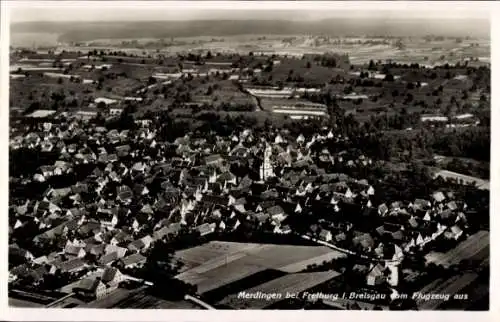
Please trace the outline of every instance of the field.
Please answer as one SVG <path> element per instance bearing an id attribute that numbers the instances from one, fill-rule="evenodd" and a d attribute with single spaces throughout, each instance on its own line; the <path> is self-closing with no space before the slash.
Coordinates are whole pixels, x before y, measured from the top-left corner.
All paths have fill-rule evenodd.
<path id="1" fill-rule="evenodd" d="M 210 243 L 177 253 L 176 258 L 185 263 L 187 267 L 176 277 L 184 281 L 197 285 L 199 294 L 213 290 L 267 269 L 273 269 L 291 273 L 300 271 L 311 264 L 318 263 L 343 256 L 340 252 L 334 251 L 326 247 L 259 244 L 248 244 L 217 242 Z"/>
<path id="2" fill-rule="evenodd" d="M 209 267 L 209 260 L 219 260 L 223 257 L 240 253 L 244 255 L 246 251 L 260 247 L 260 244 L 229 242 L 223 242 L 215 241 L 204 245 L 184 250 L 177 252 L 175 256 L 183 262 L 185 266 L 182 268 L 181 272 L 198 266 L 204 264 Z"/>
<path id="3" fill-rule="evenodd" d="M 57 45 L 57 41 L 58 35 L 57 33 L 35 32 L 20 32 L 18 33 L 11 33 L 10 41 L 12 46 L 25 46 L 29 47 L 33 46 L 53 46 Z"/>
<path id="4" fill-rule="evenodd" d="M 43 308 L 44 306 L 45 305 L 41 304 L 30 301 L 19 299 L 9 297 L 8 301 L 8 305 L 11 307 L 24 308 Z"/>
<path id="5" fill-rule="evenodd" d="M 260 292 L 263 294 L 269 294 L 276 293 L 281 295 L 281 297 L 272 300 L 266 299 L 254 299 L 238 298 L 238 294 L 234 294 L 230 295 L 218 303 L 220 304 L 227 305 L 235 309 L 261 309 L 279 301 L 284 299 L 287 293 L 297 293 L 302 292 L 327 281 L 341 274 L 334 271 L 328 271 L 326 272 L 300 273 L 287 275 L 243 291 L 250 294 L 256 294 Z"/>
<path id="6" fill-rule="evenodd" d="M 425 294 L 441 294 L 448 295 L 452 296 L 460 292 L 465 288 L 472 284 L 478 277 L 478 275 L 474 273 L 466 273 L 460 276 L 455 276 L 450 278 L 446 280 L 438 280 L 428 285 L 418 292 Z M 434 310 L 439 308 L 439 306 L 446 302 L 442 299 L 435 299 L 427 300 L 419 299 L 417 303 L 419 310 Z"/>
<path id="7" fill-rule="evenodd" d="M 134 309 L 198 309 L 198 307 L 188 302 L 184 301 L 173 302 L 164 300 L 150 295 L 145 292 L 147 292 L 145 288 L 140 288 L 136 290 L 128 290 L 119 288 L 101 299 L 96 300 L 81 307 L 90 308 L 112 308 L 117 309 L 121 308 Z"/>
<path id="8" fill-rule="evenodd" d="M 382 41 L 384 39 L 365 37 L 361 38 L 333 37 L 325 41 L 298 35 L 272 35 L 272 28 L 265 36 L 253 35 L 233 35 L 197 37 L 177 37 L 173 40 L 164 42 L 154 38 L 142 36 L 114 39 L 95 39 L 91 46 L 81 46 L 77 47 L 66 45 L 63 49 L 84 51 L 96 49 L 104 49 L 121 50 L 140 55 L 145 52 L 152 55 L 157 53 L 169 55 L 189 51 L 220 51 L 238 53 L 258 52 L 273 53 L 292 56 L 308 53 L 322 53 L 331 51 L 349 54 L 351 64 L 365 64 L 372 60 L 383 60 L 390 59 L 404 63 L 410 62 L 430 65 L 472 57 L 478 58 L 484 63 L 488 63 L 490 59 L 489 40 L 464 40 L 458 44 L 454 39 L 434 40 L 425 40 L 421 38 L 406 38 L 402 40 L 403 46 L 395 46 L 395 40 Z M 58 34 L 56 29 L 50 32 L 11 32 L 11 44 L 15 46 L 52 45 L 56 47 Z M 315 69 L 310 72 L 298 66 L 294 66 L 298 73 L 303 74 L 306 79 L 311 75 L 323 79 L 321 70 Z M 122 41 L 136 40 L 138 48 L 122 43 Z M 283 65 L 283 72 L 288 74 L 289 66 Z M 101 36 L 102 32 L 95 34 Z M 179 25 L 173 28 L 181 28 Z"/>
<path id="9" fill-rule="evenodd" d="M 426 261 L 447 267 L 458 263 L 462 260 L 466 260 L 468 259 L 482 261 L 489 257 L 489 231 L 479 231 L 479 232 L 471 236 L 456 247 L 446 253 L 431 252 L 426 257 Z"/>

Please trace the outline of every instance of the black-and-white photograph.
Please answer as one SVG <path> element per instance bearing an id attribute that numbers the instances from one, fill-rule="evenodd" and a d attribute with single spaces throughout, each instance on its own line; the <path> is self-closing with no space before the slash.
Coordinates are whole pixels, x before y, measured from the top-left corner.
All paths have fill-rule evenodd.
<path id="1" fill-rule="evenodd" d="M 8 236 L 8 304 L 10 308 L 101 309 L 274 310 L 488 311 L 490 307 L 490 180 L 491 107 L 490 10 L 471 2 L 430 4 L 404 1 L 366 6 L 348 2 L 315 2 L 271 6 L 266 2 L 214 4 L 210 2 L 123 2 L 107 1 L 31 3 L 8 1 L 9 35 L 8 100 L 8 225 L 1 233 Z"/>

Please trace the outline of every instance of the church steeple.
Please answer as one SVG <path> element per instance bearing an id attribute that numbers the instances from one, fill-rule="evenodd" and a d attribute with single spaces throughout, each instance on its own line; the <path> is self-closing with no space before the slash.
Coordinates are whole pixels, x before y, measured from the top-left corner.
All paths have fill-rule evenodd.
<path id="1" fill-rule="evenodd" d="M 274 173 L 271 161 L 272 149 L 270 145 L 266 143 L 266 149 L 265 147 L 263 162 L 260 168 L 260 177 L 261 181 L 266 181 L 268 177 L 273 177 Z"/>

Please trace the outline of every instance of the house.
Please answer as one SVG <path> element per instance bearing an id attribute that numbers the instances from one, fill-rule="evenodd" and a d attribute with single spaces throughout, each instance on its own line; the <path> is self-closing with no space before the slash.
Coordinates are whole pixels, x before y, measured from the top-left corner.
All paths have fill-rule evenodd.
<path id="1" fill-rule="evenodd" d="M 451 201 L 446 204 L 446 205 L 449 210 L 453 211 L 458 209 L 458 206 L 456 202 L 455 201 Z"/>
<path id="2" fill-rule="evenodd" d="M 283 226 L 276 226 L 277 231 L 276 232 L 280 234 L 288 234 L 292 233 L 292 231 L 290 227 L 291 226 L 285 225 Z"/>
<path id="3" fill-rule="evenodd" d="M 53 150 L 54 146 L 55 145 L 51 142 L 49 141 L 45 141 L 41 143 L 41 151 L 44 152 L 51 152 Z"/>
<path id="4" fill-rule="evenodd" d="M 10 258 L 14 257 L 14 256 L 23 260 L 24 261 L 31 261 L 35 258 L 34 257 L 29 251 L 19 247 L 17 244 L 9 245 L 8 251 L 9 257 Z"/>
<path id="5" fill-rule="evenodd" d="M 128 242 L 130 242 L 133 240 L 131 236 L 127 233 L 123 231 L 118 231 L 113 237 L 110 241 L 110 245 L 114 245 L 114 246 Z"/>
<path id="6" fill-rule="evenodd" d="M 133 193 L 131 189 L 127 186 L 125 185 L 121 185 L 123 186 L 117 187 L 117 199 L 122 202 L 127 203 L 131 201 L 133 197 Z"/>
<path id="7" fill-rule="evenodd" d="M 51 213 L 52 214 L 61 210 L 58 206 L 53 203 L 46 200 L 42 200 L 42 201 L 36 203 L 34 207 L 34 212 L 42 216 L 47 213 Z"/>
<path id="8" fill-rule="evenodd" d="M 324 241 L 329 242 L 331 241 L 333 237 L 331 232 L 327 230 L 323 229 L 322 229 L 319 234 L 319 239 L 320 239 Z"/>
<path id="9" fill-rule="evenodd" d="M 49 263 L 50 262 L 49 258 L 45 255 L 38 257 L 32 260 L 34 264 L 40 265 L 44 265 Z"/>
<path id="10" fill-rule="evenodd" d="M 463 234 L 463 230 L 459 227 L 456 225 L 450 227 L 449 230 L 444 233 L 444 234 L 447 239 L 451 239 L 458 240 Z"/>
<path id="11" fill-rule="evenodd" d="M 127 251 L 127 249 L 126 248 L 113 245 L 106 245 L 104 252 L 106 255 L 111 253 L 116 252 L 118 258 L 123 258 L 125 255 Z"/>
<path id="12" fill-rule="evenodd" d="M 30 269 L 28 265 L 27 264 L 24 264 L 17 266 L 9 270 L 9 275 L 8 279 L 9 283 L 13 282 L 21 277 L 23 277 L 29 275 L 30 271 Z"/>
<path id="13" fill-rule="evenodd" d="M 108 266 L 114 262 L 119 259 L 118 255 L 119 254 L 115 251 L 104 255 L 99 258 L 98 263 L 103 266 Z"/>
<path id="14" fill-rule="evenodd" d="M 86 252 L 91 254 L 97 257 L 97 258 L 101 256 L 105 253 L 105 249 L 106 245 L 104 244 L 94 244 L 88 243 L 85 248 Z"/>
<path id="15" fill-rule="evenodd" d="M 125 280 L 124 275 L 116 268 L 109 267 L 105 269 L 100 277 L 91 278 L 87 278 L 81 281 L 73 290 L 76 294 L 81 296 L 85 298 L 94 299 L 98 299 L 103 297 L 107 295 L 113 291 L 117 289 L 120 283 Z"/>
<path id="16" fill-rule="evenodd" d="M 445 195 L 440 191 L 438 191 L 433 193 L 432 197 L 435 202 L 440 203 L 444 201 L 445 199 Z"/>
<path id="17" fill-rule="evenodd" d="M 104 271 L 102 275 L 101 280 L 108 288 L 112 288 L 116 289 L 120 283 L 124 281 L 126 278 L 120 271 L 120 270 L 116 268 L 109 267 L 104 270 Z"/>
<path id="18" fill-rule="evenodd" d="M 177 235 L 181 229 L 183 227 L 178 223 L 173 223 L 168 226 L 161 227 L 161 228 L 153 232 L 153 240 L 160 240 L 169 235 Z"/>
<path id="19" fill-rule="evenodd" d="M 212 233 L 215 231 L 216 225 L 215 223 L 209 224 L 210 223 L 205 223 L 203 224 L 198 226 L 194 229 L 197 230 L 200 234 L 200 236 L 204 236 Z"/>
<path id="20" fill-rule="evenodd" d="M 141 239 L 139 239 L 130 243 L 127 247 L 128 250 L 135 253 L 139 252 L 145 248 L 147 247 Z"/>
<path id="21" fill-rule="evenodd" d="M 48 178 L 54 175 L 55 167 L 56 166 L 50 165 L 44 165 L 40 166 L 40 171 L 43 176 L 43 177 Z"/>
<path id="22" fill-rule="evenodd" d="M 389 209 L 388 208 L 386 204 L 384 203 L 378 206 L 378 214 L 381 216 L 385 216 L 387 213 Z"/>
<path id="23" fill-rule="evenodd" d="M 105 209 L 107 210 L 102 210 L 98 211 L 98 214 L 101 225 L 106 228 L 110 230 L 112 230 L 118 223 L 118 218 L 117 213 L 113 211 L 110 209 Z"/>
<path id="24" fill-rule="evenodd" d="M 82 280 L 77 286 L 73 288 L 73 292 L 78 296 L 90 300 L 102 298 L 106 293 L 106 285 L 102 282 L 100 278 L 86 278 Z"/>
<path id="25" fill-rule="evenodd" d="M 37 173 L 33 176 L 33 180 L 39 182 L 45 182 L 46 179 L 45 178 L 42 174 Z"/>
<path id="26" fill-rule="evenodd" d="M 130 153 L 131 149 L 130 145 L 124 145 L 120 146 L 116 146 L 115 148 L 116 152 L 116 156 L 120 158 L 125 157 Z M 110 161 L 110 158 L 113 156 L 111 155 L 108 156 L 108 161 Z"/>
<path id="27" fill-rule="evenodd" d="M 140 196 L 144 196 L 149 194 L 149 190 L 145 185 L 139 184 L 135 184 L 133 190 L 134 194 Z"/>
<path id="28" fill-rule="evenodd" d="M 360 246 L 365 250 L 371 250 L 374 246 L 374 241 L 370 234 L 366 233 L 364 234 L 362 234 L 353 238 L 353 243 Z"/>
<path id="29" fill-rule="evenodd" d="M 109 114 L 112 116 L 119 116 L 123 113 L 124 109 L 122 108 L 116 107 L 112 107 L 114 108 L 109 108 Z"/>
<path id="30" fill-rule="evenodd" d="M 63 272 L 71 273 L 78 272 L 86 268 L 86 264 L 84 260 L 81 258 L 76 258 L 60 263 L 56 264 L 52 264 L 51 268 L 49 272 L 53 274 L 59 269 Z"/>
<path id="31" fill-rule="evenodd" d="M 225 160 L 219 154 L 215 154 L 213 155 L 212 155 L 205 157 L 205 164 L 208 165 L 217 165 L 223 162 Z"/>
<path id="32" fill-rule="evenodd" d="M 414 211 L 424 211 L 430 207 L 431 207 L 431 205 L 430 201 L 423 199 L 414 199 L 416 200 L 412 203 L 412 207 Z"/>
<path id="33" fill-rule="evenodd" d="M 147 259 L 143 255 L 136 253 L 121 259 L 121 261 L 120 261 L 124 268 L 135 268 L 140 267 L 145 264 Z"/>
<path id="34" fill-rule="evenodd" d="M 343 232 L 341 232 L 337 234 L 334 237 L 334 238 L 336 242 L 345 241 L 347 238 L 346 234 Z"/>
<path id="35" fill-rule="evenodd" d="M 366 284 L 372 286 L 379 285 L 385 282 L 386 278 L 384 272 L 385 270 L 383 266 L 379 263 L 377 264 L 371 264 L 371 267 L 366 277 Z"/>
<path id="36" fill-rule="evenodd" d="M 154 214 L 154 210 L 152 208 L 150 204 L 144 204 L 141 209 L 140 212 L 140 213 L 149 214 L 147 215 L 152 215 Z"/>
<path id="37" fill-rule="evenodd" d="M 140 239 L 144 244 L 145 246 L 145 248 L 149 248 L 153 242 L 154 241 L 153 238 L 149 235 L 147 235 L 145 236 Z"/>
<path id="38" fill-rule="evenodd" d="M 278 205 L 268 208 L 266 212 L 268 213 L 273 220 L 276 220 L 280 222 L 284 220 L 287 216 L 284 211 L 282 207 Z"/>
<path id="39" fill-rule="evenodd" d="M 270 215 L 266 213 L 258 212 L 259 213 L 254 213 L 250 215 L 247 216 L 247 218 L 252 218 L 256 225 L 261 225 L 268 221 L 270 217 Z"/>
<path id="40" fill-rule="evenodd" d="M 80 247 L 69 244 L 67 244 L 64 250 L 64 254 L 68 256 L 74 257 L 81 258 L 85 257 L 86 253 L 84 247 Z"/>

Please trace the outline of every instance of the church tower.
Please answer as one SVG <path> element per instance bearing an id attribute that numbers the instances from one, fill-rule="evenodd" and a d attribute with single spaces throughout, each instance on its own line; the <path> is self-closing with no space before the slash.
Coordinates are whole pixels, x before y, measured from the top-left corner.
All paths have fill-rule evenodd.
<path id="1" fill-rule="evenodd" d="M 266 147 L 264 153 L 264 157 L 263 162 L 260 168 L 260 177 L 261 181 L 266 181 L 268 177 L 273 177 L 274 173 L 271 161 L 272 149 L 270 145 L 266 143 Z"/>

